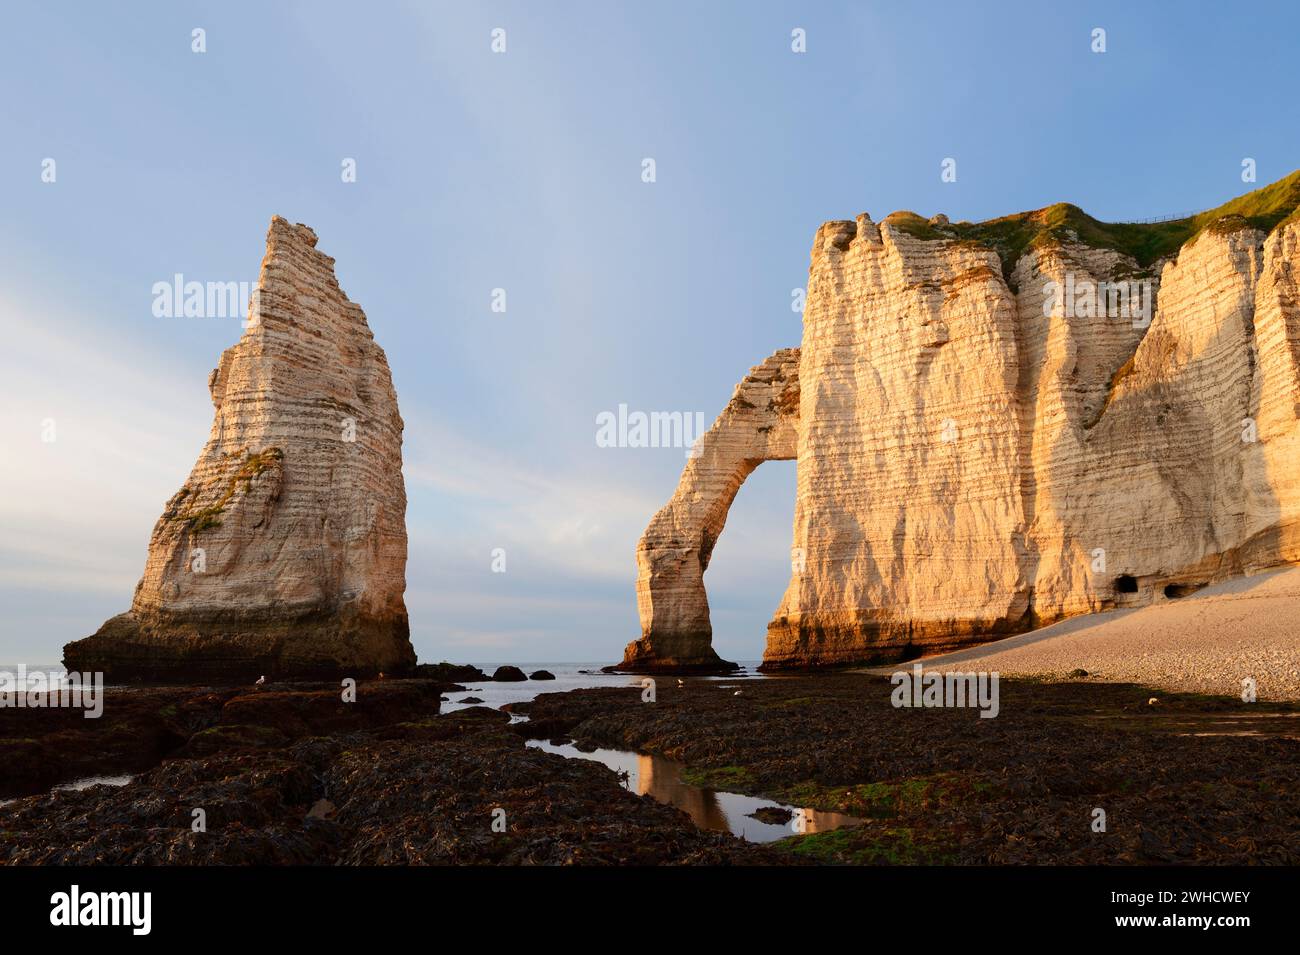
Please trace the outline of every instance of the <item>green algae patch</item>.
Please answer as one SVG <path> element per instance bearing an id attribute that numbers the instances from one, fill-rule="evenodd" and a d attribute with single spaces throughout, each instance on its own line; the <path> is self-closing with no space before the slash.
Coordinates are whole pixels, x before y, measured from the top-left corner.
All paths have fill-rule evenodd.
<path id="1" fill-rule="evenodd" d="M 1070 240 L 1097 249 L 1115 250 L 1132 258 L 1144 270 L 1160 259 L 1174 255 L 1186 244 L 1205 234 L 1227 234 L 1250 228 L 1268 233 L 1283 222 L 1295 221 L 1300 213 L 1300 170 L 1280 180 L 1193 216 L 1159 222 L 1133 222 L 1107 223 L 1094 218 L 1075 205 L 1066 202 L 976 223 L 966 222 L 936 224 L 910 211 L 895 212 L 883 220 L 907 235 L 929 241 L 945 240 L 976 244 L 996 251 L 1002 264 L 1004 277 L 1009 278 L 1018 260 L 1029 249 L 1046 249 Z"/>
<path id="2" fill-rule="evenodd" d="M 285 734 L 271 727 L 248 724 L 223 724 L 204 729 L 194 734 L 187 742 L 182 751 L 188 757 L 197 758 L 221 752 L 279 748 L 288 745 L 291 740 Z"/>
<path id="3" fill-rule="evenodd" d="M 952 854 L 914 829 L 893 827 L 883 828 L 868 825 L 836 829 L 828 832 L 791 836 L 773 843 L 775 849 L 803 859 L 829 865 L 931 865 L 950 864 L 956 861 Z"/>
<path id="4" fill-rule="evenodd" d="M 890 782 L 875 782 L 846 786 L 829 786 L 810 780 L 777 791 L 771 795 L 774 800 L 813 809 L 838 812 L 869 819 L 892 819 L 923 814 L 937 808 L 970 804 L 987 800 L 996 787 L 990 782 L 957 774 L 940 774 L 933 776 Z"/>
<path id="5" fill-rule="evenodd" d="M 727 791 L 752 792 L 755 784 L 751 771 L 747 768 L 735 765 L 711 768 L 686 768 L 682 774 L 683 782 L 696 787 Z"/>
<path id="6" fill-rule="evenodd" d="M 177 519 L 188 523 L 191 531 L 197 533 L 204 530 L 221 526 L 222 515 L 237 491 L 241 488 L 247 493 L 254 479 L 272 467 L 281 465 L 283 453 L 279 447 L 272 447 L 258 453 L 249 455 L 237 471 L 228 481 L 220 498 L 213 504 L 199 510 L 173 516 Z M 174 507 L 178 508 L 181 502 L 191 495 L 191 489 L 184 486 L 173 500 Z"/>

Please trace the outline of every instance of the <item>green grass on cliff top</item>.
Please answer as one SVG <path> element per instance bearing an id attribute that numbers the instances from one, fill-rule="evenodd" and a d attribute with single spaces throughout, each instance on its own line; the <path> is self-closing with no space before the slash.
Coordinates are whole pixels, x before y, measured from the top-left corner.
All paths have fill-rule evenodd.
<path id="1" fill-rule="evenodd" d="M 1008 276 L 1025 250 L 1052 244 L 1067 238 L 1066 232 L 1073 232 L 1079 242 L 1092 247 L 1112 249 L 1130 256 L 1143 268 L 1163 257 L 1175 254 L 1184 244 L 1206 231 L 1232 231 L 1249 226 L 1267 232 L 1300 210 L 1300 169 L 1285 178 L 1191 217 L 1155 223 L 1105 223 L 1093 218 L 1077 206 L 1062 202 L 1042 209 L 1010 215 L 978 223 L 961 222 L 935 227 L 927 220 L 909 211 L 892 213 L 886 220 L 909 235 L 927 240 L 952 239 L 975 242 L 996 249 Z"/>

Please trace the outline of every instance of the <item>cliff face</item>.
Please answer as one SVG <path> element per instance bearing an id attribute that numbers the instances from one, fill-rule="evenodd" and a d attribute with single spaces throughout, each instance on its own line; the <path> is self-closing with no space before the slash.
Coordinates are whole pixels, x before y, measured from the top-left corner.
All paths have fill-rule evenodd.
<path id="1" fill-rule="evenodd" d="M 1300 228 L 1294 217 L 1262 229 L 1239 217 L 1214 221 L 1165 254 L 1147 260 L 1079 238 L 1091 219 L 1020 246 L 966 238 L 982 228 L 904 216 L 824 224 L 815 237 L 798 370 L 797 477 L 792 577 L 768 630 L 765 667 L 809 666 L 886 660 L 949 649 L 1080 613 L 1179 597 L 1206 583 L 1300 558 L 1300 428 L 1300 306 L 1295 285 Z M 679 656 L 699 655 L 707 610 L 701 582 L 687 630 L 655 635 Z M 652 623 L 676 619 L 654 568 L 642 560 L 638 589 L 644 631 L 650 597 L 659 593 Z M 671 667 L 639 651 L 646 639 L 629 646 L 628 668 Z M 710 498 L 719 530 L 735 488 Z M 639 555 L 660 536 L 662 511 L 642 540 Z M 1099 289 L 1095 302 L 1057 291 Z M 710 438 L 720 442 L 731 425 L 724 414 Z M 1109 227 L 1127 239 L 1137 227 Z M 1128 302 L 1107 288 L 1136 292 Z"/>
<path id="2" fill-rule="evenodd" d="M 331 258 L 318 251 L 312 229 L 273 218 L 258 284 L 258 309 L 240 341 L 223 354 L 208 383 L 216 411 L 209 439 L 184 486 L 168 502 L 151 535 L 145 569 L 129 611 L 107 621 L 95 635 L 65 646 L 65 664 L 72 670 L 104 670 L 110 679 L 239 679 L 290 675 L 361 674 L 399 670 L 415 664 L 404 603 L 406 547 L 404 486 L 401 468 L 402 423 L 384 351 L 375 342 L 362 312 L 338 287 Z"/>

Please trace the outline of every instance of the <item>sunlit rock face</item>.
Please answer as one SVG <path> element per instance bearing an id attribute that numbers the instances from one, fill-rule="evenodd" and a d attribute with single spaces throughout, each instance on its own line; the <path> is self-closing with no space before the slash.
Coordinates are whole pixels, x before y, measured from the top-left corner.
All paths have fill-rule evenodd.
<path id="1" fill-rule="evenodd" d="M 1205 583 L 1300 559 L 1300 429 L 1300 299 L 1296 288 L 1300 226 L 1291 218 L 1267 232 L 1242 224 L 1204 230 L 1173 253 L 1144 266 L 1125 253 L 1069 239 L 1032 244 L 1006 263 L 988 245 L 904 229 L 892 216 L 878 225 L 865 216 L 823 225 L 814 239 L 802 343 L 785 377 L 799 382 L 798 412 L 783 418 L 793 432 L 798 471 L 791 580 L 768 628 L 764 668 L 836 665 L 891 660 L 959 647 L 1076 614 L 1181 597 Z M 705 661 L 712 653 L 698 542 L 711 546 L 747 467 L 723 468 L 726 478 L 704 485 L 693 461 L 670 504 L 655 517 L 638 547 L 642 639 L 628 646 L 625 667 L 671 669 L 673 661 Z M 752 433 L 723 415 L 711 435 L 735 443 L 734 459 L 751 462 L 786 456 L 784 447 L 754 447 Z M 1141 289 L 1133 304 L 1060 302 L 1054 289 L 1134 285 Z"/>
<path id="2" fill-rule="evenodd" d="M 732 502 L 743 481 L 762 461 L 792 459 L 796 454 L 800 397 L 798 349 L 784 349 L 775 353 L 741 380 L 724 411 L 695 445 L 672 500 L 656 514 L 639 543 L 637 590 L 643 637 L 626 647 L 624 666 L 635 670 L 707 671 L 731 668 L 712 650 L 709 608 L 702 578 Z"/>
<path id="3" fill-rule="evenodd" d="M 224 353 L 208 384 L 216 412 L 209 438 L 185 485 L 168 502 L 151 535 L 146 565 L 129 611 L 107 621 L 95 635 L 65 646 L 65 664 L 72 670 L 102 670 L 115 679 L 239 679 L 281 676 L 396 672 L 415 664 L 403 596 L 407 546 L 401 452 L 403 424 L 384 351 L 374 340 L 363 312 L 339 289 L 331 258 L 318 251 L 313 230 L 276 217 L 271 222 L 253 310 L 241 340 Z"/>

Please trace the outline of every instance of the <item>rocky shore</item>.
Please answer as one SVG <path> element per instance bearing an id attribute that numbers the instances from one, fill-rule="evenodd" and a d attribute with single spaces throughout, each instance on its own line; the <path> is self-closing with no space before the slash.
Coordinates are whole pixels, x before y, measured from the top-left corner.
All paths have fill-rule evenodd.
<path id="1" fill-rule="evenodd" d="M 18 796 L 0 808 L 0 863 L 13 864 L 713 864 L 782 862 L 779 856 L 726 835 L 700 831 L 680 811 L 628 793 L 604 767 L 530 750 L 502 712 L 480 706 L 440 715 L 440 693 L 464 690 L 464 686 L 415 679 L 362 682 L 353 703 L 343 702 L 338 684 L 269 684 L 255 690 L 169 688 L 109 690 L 102 719 L 88 720 L 75 710 L 0 709 L 0 757 L 7 766 L 0 798 Z M 23 796 L 81 776 L 139 772 L 131 783 Z"/>
<path id="2" fill-rule="evenodd" d="M 529 720 L 511 723 L 509 714 L 481 706 L 441 714 L 440 697 L 466 688 L 432 678 L 361 682 L 354 702 L 344 702 L 337 684 L 270 684 L 254 689 L 195 687 L 109 689 L 101 720 L 62 710 L 0 709 L 0 756 L 6 764 L 0 808 L 0 862 L 11 864 L 1004 864 L 1295 863 L 1300 860 L 1300 706 L 1161 693 L 1136 685 L 1002 681 L 1000 716 L 982 720 L 975 709 L 895 709 L 887 678 L 861 674 L 823 674 L 766 680 L 659 682 L 656 703 L 643 703 L 639 687 L 546 694 L 505 708 Z M 685 763 L 692 783 L 860 817 L 863 825 L 757 845 L 696 827 L 683 812 L 624 790 L 615 774 L 601 765 L 526 747 L 528 738 L 655 753 Z M 89 775 L 138 773 L 127 785 L 50 791 L 50 786 Z M 1093 829 L 1097 808 L 1106 812 L 1106 831 Z"/>
<path id="3" fill-rule="evenodd" d="M 684 762 L 692 783 L 864 818 L 862 826 L 794 837 L 775 846 L 790 857 L 835 864 L 1296 864 L 1300 856 L 1294 835 L 1300 824 L 1300 707 L 1293 703 L 1243 703 L 1237 698 L 1171 694 L 1132 684 L 1002 681 L 999 717 L 983 720 L 976 709 L 894 709 L 888 677 L 840 673 L 761 680 L 660 682 L 655 704 L 642 704 L 638 690 L 600 689 L 548 695 L 509 708 L 531 718 L 514 729 L 541 738 L 573 741 L 578 748 L 606 747 L 651 753 Z M 1105 810 L 1106 831 L 1094 831 L 1095 809 Z"/>

